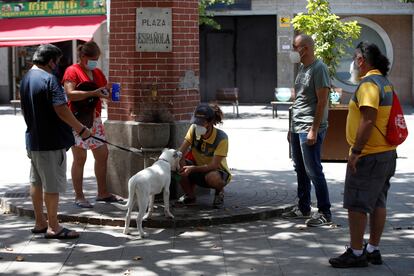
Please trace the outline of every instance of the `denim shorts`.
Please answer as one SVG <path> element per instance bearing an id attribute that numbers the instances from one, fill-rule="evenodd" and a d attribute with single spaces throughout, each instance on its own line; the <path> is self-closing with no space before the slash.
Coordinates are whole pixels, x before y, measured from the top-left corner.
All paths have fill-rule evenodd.
<path id="1" fill-rule="evenodd" d="M 344 200 L 343 207 L 351 211 L 354 211 L 366 213 L 373 213 L 377 207 L 382 208 L 386 207 L 387 194 L 390 187 L 390 178 L 394 175 L 396 167 L 396 150 L 362 156 L 358 161 L 356 167 L 356 174 L 352 173 L 348 167 L 346 173 L 344 196 Z"/>
<path id="2" fill-rule="evenodd" d="M 43 192 L 50 193 L 62 193 L 66 191 L 67 184 L 66 171 L 66 166 L 67 162 L 66 155 L 66 149 L 60 149 L 62 150 L 44 151 L 28 151 L 28 156 L 31 160 L 30 183 L 35 186 L 40 186 L 41 184 L 43 188 Z"/>

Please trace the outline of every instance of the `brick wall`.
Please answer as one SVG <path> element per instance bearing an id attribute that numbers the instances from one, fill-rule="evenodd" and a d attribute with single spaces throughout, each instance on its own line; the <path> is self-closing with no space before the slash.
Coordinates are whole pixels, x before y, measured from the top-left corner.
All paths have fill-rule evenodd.
<path id="1" fill-rule="evenodd" d="M 199 38 L 198 15 L 198 0 L 153 0 L 149 1 L 137 0 L 111 0 L 111 8 L 109 46 L 110 50 L 109 82 L 120 82 L 122 87 L 121 94 L 121 102 L 109 102 L 108 115 L 109 120 L 137 121 L 140 114 L 152 102 L 151 91 L 151 85 L 156 82 L 158 91 L 157 101 L 170 110 L 176 120 L 187 120 L 200 100 L 198 89 L 179 89 L 180 78 L 184 77 L 185 72 L 191 70 L 195 72 L 196 76 L 199 76 Z M 168 53 L 158 52 L 151 53 L 141 52 L 135 52 L 136 9 L 145 7 L 165 7 L 172 8 L 172 35 L 173 51 Z"/>

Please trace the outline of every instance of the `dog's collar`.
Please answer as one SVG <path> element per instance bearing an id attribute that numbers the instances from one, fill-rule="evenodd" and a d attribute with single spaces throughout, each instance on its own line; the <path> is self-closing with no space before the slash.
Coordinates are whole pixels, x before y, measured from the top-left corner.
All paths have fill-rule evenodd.
<path id="1" fill-rule="evenodd" d="M 169 163 L 169 161 L 163 158 L 158 158 L 158 160 L 164 161 L 168 163 Z"/>

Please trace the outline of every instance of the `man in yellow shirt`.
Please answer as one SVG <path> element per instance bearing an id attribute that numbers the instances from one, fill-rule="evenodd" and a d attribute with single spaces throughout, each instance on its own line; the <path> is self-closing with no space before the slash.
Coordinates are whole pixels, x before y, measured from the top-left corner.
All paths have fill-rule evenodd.
<path id="1" fill-rule="evenodd" d="M 390 178 L 394 175 L 396 166 L 396 147 L 389 144 L 382 133 L 386 133 L 387 125 L 392 104 L 393 92 L 393 86 L 385 77 L 389 70 L 389 62 L 374 43 L 361 42 L 356 48 L 353 61 L 355 69 L 359 71 L 358 76 L 362 78 L 358 87 L 350 102 L 346 130 L 346 138 L 351 147 L 346 174 L 344 194 L 344 208 L 348 209 L 348 217 L 350 233 L 350 246 L 345 253 L 335 258 L 328 260 L 332 266 L 342 268 L 368 266 L 368 263 L 377 264 L 382 264 L 382 258 L 378 247 L 386 219 L 386 203 L 387 195 L 390 185 Z M 363 237 L 367 223 L 367 214 L 369 214 L 370 234 L 368 243 L 364 245 Z"/>
<path id="2" fill-rule="evenodd" d="M 181 179 L 180 183 L 185 193 L 186 194 L 177 201 L 182 204 L 194 204 L 196 199 L 195 196 L 195 185 L 215 189 L 215 195 L 213 205 L 216 209 L 222 207 L 224 202 L 224 187 L 231 179 L 231 174 L 227 164 L 226 158 L 228 150 L 228 138 L 225 132 L 214 127 L 217 124 L 222 122 L 223 114 L 218 106 L 210 106 L 207 104 L 200 104 L 195 110 L 191 125 L 180 148 L 184 155 L 182 162 Z"/>

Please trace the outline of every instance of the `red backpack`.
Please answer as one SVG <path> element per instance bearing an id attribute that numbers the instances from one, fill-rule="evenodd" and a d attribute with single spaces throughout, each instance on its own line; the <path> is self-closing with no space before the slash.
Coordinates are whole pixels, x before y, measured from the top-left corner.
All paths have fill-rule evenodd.
<path id="1" fill-rule="evenodd" d="M 393 90 L 393 100 L 388 122 L 386 135 L 384 135 L 387 141 L 391 145 L 399 145 L 405 141 L 408 135 L 408 129 L 404 117 L 403 111 L 398 98 L 395 92 Z"/>

